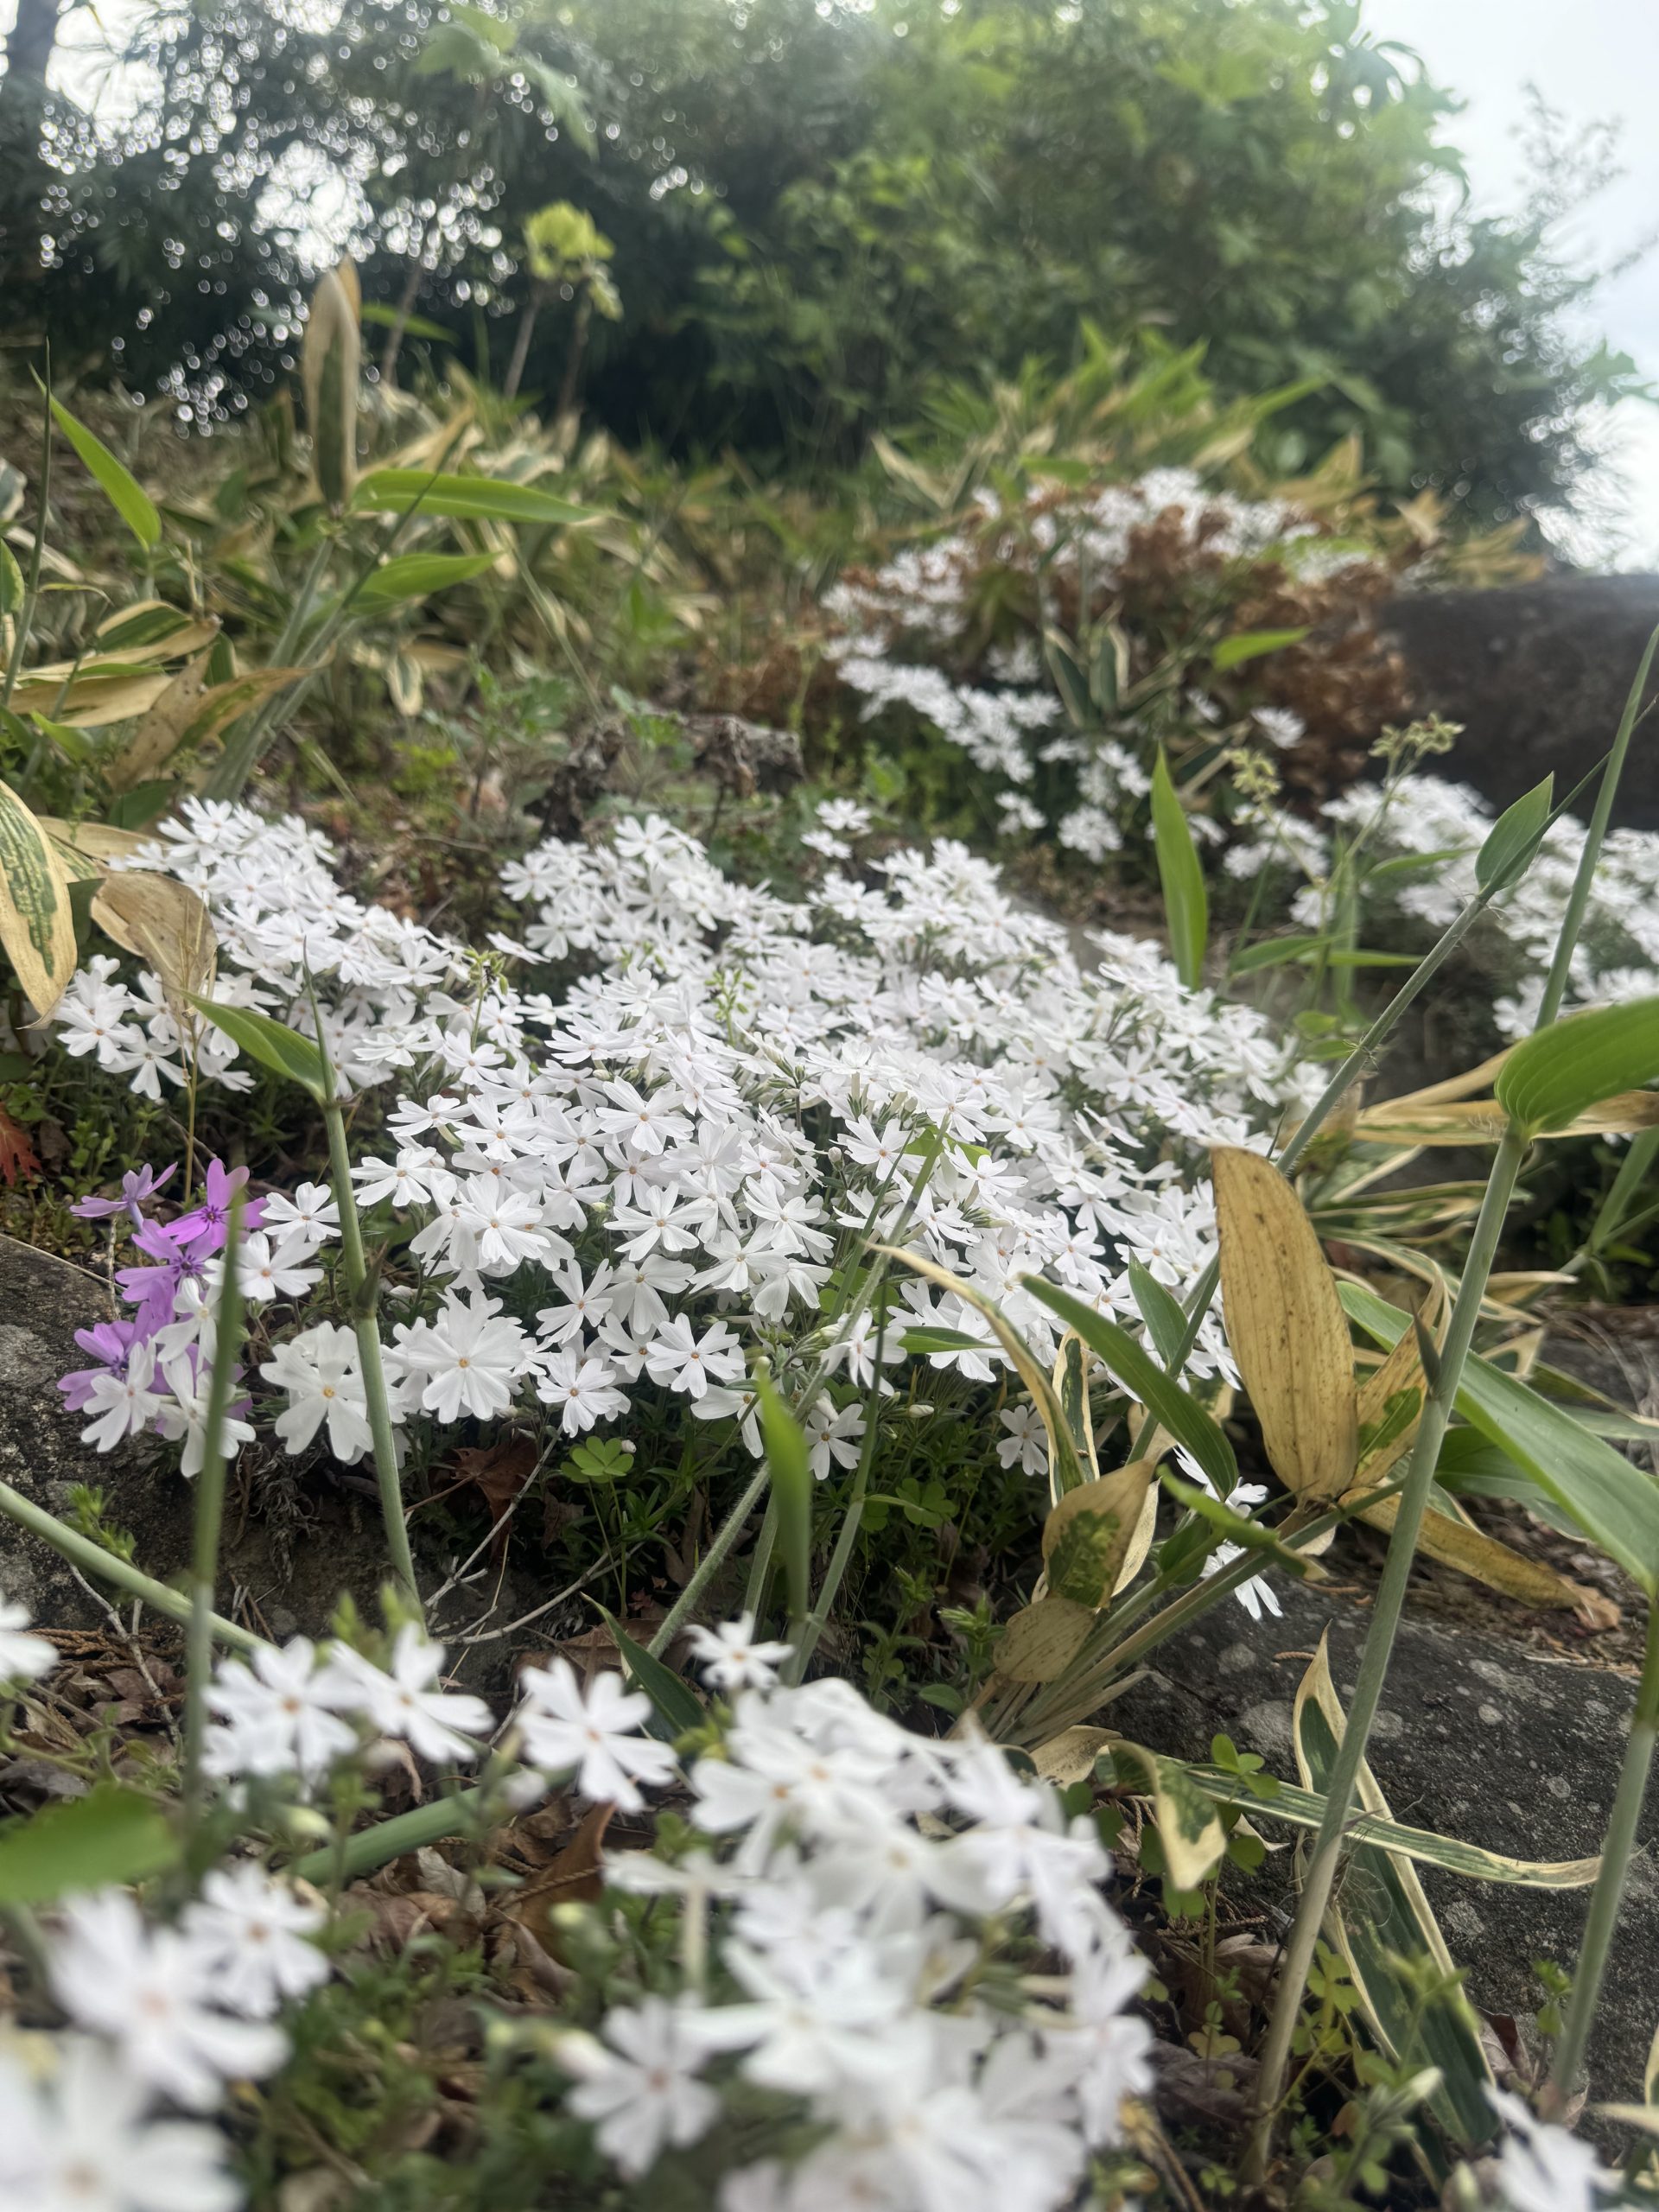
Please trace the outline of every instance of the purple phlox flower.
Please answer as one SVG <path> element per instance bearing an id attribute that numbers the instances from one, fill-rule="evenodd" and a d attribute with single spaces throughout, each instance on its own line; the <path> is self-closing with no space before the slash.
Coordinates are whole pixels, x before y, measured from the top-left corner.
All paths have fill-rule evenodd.
<path id="1" fill-rule="evenodd" d="M 157 1174 L 148 1164 L 124 1174 L 120 1197 L 110 1198 L 88 1198 L 76 1203 L 69 1211 L 78 1217 L 89 1220 L 105 1219 L 125 1211 L 135 1228 L 143 1226 L 143 1217 L 140 1208 L 165 1187 L 176 1171 L 176 1161 Z"/>
<path id="2" fill-rule="evenodd" d="M 193 1236 L 211 1231 L 214 1240 L 210 1249 L 216 1252 L 225 1243 L 232 1198 L 248 1180 L 249 1171 L 245 1165 L 229 1171 L 217 1159 L 207 1165 L 201 1205 L 171 1224 L 173 1232 Z M 263 1219 L 264 1199 L 255 1198 L 244 1206 L 243 1228 L 249 1232 L 258 1228 Z"/>
<path id="3" fill-rule="evenodd" d="M 137 1267 L 117 1270 L 116 1280 L 125 1297 L 139 1309 L 136 1317 L 140 1334 L 147 1338 L 174 1319 L 178 1289 L 186 1280 L 200 1280 L 207 1260 L 223 1242 L 223 1232 L 208 1228 L 180 1240 L 178 1231 L 187 1224 L 180 1221 L 165 1226 L 148 1222 L 133 1235 L 134 1246 L 162 1263 L 153 1267 Z"/>
<path id="4" fill-rule="evenodd" d="M 110 1321 L 75 1332 L 75 1342 L 100 1364 L 64 1375 L 56 1384 L 66 1398 L 66 1410 L 81 1412 L 89 1402 L 93 1382 L 99 1375 L 111 1371 L 124 1376 L 130 1346 L 142 1336 L 137 1321 Z"/>

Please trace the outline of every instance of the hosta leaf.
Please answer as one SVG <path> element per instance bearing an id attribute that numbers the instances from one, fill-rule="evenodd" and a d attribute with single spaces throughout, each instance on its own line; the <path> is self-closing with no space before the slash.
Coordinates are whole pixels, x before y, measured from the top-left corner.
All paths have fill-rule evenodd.
<path id="1" fill-rule="evenodd" d="M 11 963 L 24 993 L 41 1017 L 48 1014 L 66 989 L 76 968 L 76 941 L 71 906 L 69 875 L 53 843 L 35 817 L 9 785 L 0 782 L 0 944 Z"/>
<path id="2" fill-rule="evenodd" d="M 1357 1421 L 1351 1342 L 1333 1276 L 1299 1198 L 1280 1171 L 1258 1154 L 1218 1146 L 1211 1155 L 1218 1226 L 1224 1326 L 1261 1428 L 1268 1458 L 1281 1480 L 1300 1499 L 1323 1500 L 1338 1497 L 1351 1484 L 1357 1459 Z"/>

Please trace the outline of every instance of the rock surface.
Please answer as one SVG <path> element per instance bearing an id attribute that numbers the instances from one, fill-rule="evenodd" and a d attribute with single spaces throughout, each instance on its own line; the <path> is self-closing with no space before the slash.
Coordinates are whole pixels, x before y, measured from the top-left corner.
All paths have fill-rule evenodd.
<path id="1" fill-rule="evenodd" d="M 1380 615 L 1380 628 L 1403 655 L 1417 711 L 1438 713 L 1465 726 L 1465 734 L 1443 766 L 1446 772 L 1472 785 L 1495 804 L 1506 804 L 1554 771 L 1560 797 L 1595 765 L 1610 745 L 1648 637 L 1659 621 L 1659 575 L 1555 577 L 1501 589 L 1407 594 L 1389 602 Z M 1616 821 L 1645 829 L 1659 829 L 1659 746 L 1649 729 L 1637 732 L 1614 809 Z M 1659 670 L 1648 693 L 1659 696 Z"/>
<path id="2" fill-rule="evenodd" d="M 1370 1746 L 1370 1763 L 1397 1818 L 1515 1856 L 1539 1859 L 1588 1858 L 1599 1852 L 1635 1698 L 1632 1681 L 1599 1669 L 1552 1662 L 1468 1628 L 1452 1630 L 1409 1618 L 1403 1624 Z M 1102 1716 L 1128 1738 L 1183 1757 L 1205 1758 L 1215 1732 L 1262 1756 L 1274 1773 L 1295 1779 L 1290 1724 L 1296 1688 L 1328 1624 L 1333 1677 L 1346 1702 L 1370 1611 L 1338 1586 L 1298 1586 L 1275 1576 L 1284 1617 L 1254 1622 L 1230 1599 L 1153 1656 L 1153 1671 Z M 1542 1999 L 1531 1962 L 1544 1957 L 1570 1968 L 1576 1957 L 1589 1891 L 1548 1892 L 1465 1881 L 1425 1867 L 1423 1881 L 1473 2001 L 1484 2012 L 1529 2020 Z M 1625 1908 L 1589 2057 L 1594 2100 L 1640 2100 L 1643 2064 L 1659 2017 L 1659 1879 L 1650 1852 L 1659 1831 L 1659 1789 L 1644 1813 Z M 1257 1881 L 1255 1901 L 1282 1935 L 1294 1897 L 1290 1851 L 1272 1854 Z M 1278 1843 L 1289 1831 L 1264 1821 L 1263 1834 Z"/>
<path id="3" fill-rule="evenodd" d="M 105 1491 L 107 1522 L 136 1537 L 136 1562 L 157 1580 L 172 1580 L 188 1565 L 191 1544 L 192 1491 L 178 1471 L 176 1450 L 138 1439 L 106 1455 L 80 1442 L 80 1422 L 66 1415 L 55 1384 L 60 1375 L 89 1363 L 74 1342 L 74 1331 L 111 1317 L 108 1287 L 96 1274 L 10 1239 L 0 1236 L 0 1478 L 48 1510 L 67 1518 L 75 1484 L 96 1485 Z M 219 1604 L 260 1632 L 277 1636 L 325 1628 L 342 1587 L 372 1607 L 381 1570 L 379 1537 L 372 1506 L 341 1488 L 296 1502 L 289 1522 L 269 1497 L 261 1512 L 243 1512 L 232 1479 Z M 51 1548 L 0 1517 L 0 1593 L 23 1600 L 44 1626 L 92 1629 L 108 1616 Z"/>

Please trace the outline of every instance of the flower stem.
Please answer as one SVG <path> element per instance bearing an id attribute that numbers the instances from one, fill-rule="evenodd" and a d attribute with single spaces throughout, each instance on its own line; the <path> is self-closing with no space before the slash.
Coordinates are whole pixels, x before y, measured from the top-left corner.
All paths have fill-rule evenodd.
<path id="1" fill-rule="evenodd" d="M 44 1542 L 83 1571 L 141 1600 L 161 1616 L 187 1624 L 192 1615 L 192 1599 L 181 1592 L 151 1577 L 64 1522 L 5 1483 L 0 1482 L 0 1513 Z M 264 1638 L 216 1613 L 207 1616 L 213 1636 L 221 1643 L 245 1652 L 266 1648 Z"/>
<path id="2" fill-rule="evenodd" d="M 1644 1660 L 1620 1776 L 1603 1848 L 1601 1866 L 1592 1893 L 1565 2024 L 1555 2052 L 1543 2106 L 1548 2117 L 1560 2117 L 1577 2087 L 1620 1912 L 1659 1729 L 1659 1603 L 1649 1606 Z"/>
<path id="3" fill-rule="evenodd" d="M 704 1589 L 732 1549 L 744 1525 L 768 1485 L 772 1476 L 769 1463 L 763 1460 L 729 1516 L 715 1535 L 680 1594 L 668 1611 L 647 1648 L 650 1656 L 660 1656 L 700 1599 Z"/>
<path id="4" fill-rule="evenodd" d="M 207 1722 L 207 1693 L 213 1664 L 213 1602 L 216 1584 L 226 1478 L 226 1425 L 243 1332 L 243 1300 L 238 1267 L 243 1217 L 243 1192 L 233 1193 L 222 1258 L 223 1274 L 218 1303 L 213 1355 L 204 1428 L 204 1459 L 195 1486 L 194 1560 L 187 1646 L 183 1797 L 187 1827 L 192 1832 L 199 1826 L 205 1806 L 205 1777 L 202 1763 Z"/>
<path id="5" fill-rule="evenodd" d="M 1325 1809 L 1309 1860 L 1261 2056 L 1257 2114 L 1242 2177 L 1257 2186 L 1265 2177 L 1271 2137 L 1303 1994 L 1342 1854 L 1357 1779 L 1386 1678 L 1429 1491 L 1471 1344 L 1503 1223 L 1527 1147 L 1526 1137 L 1511 1127 L 1499 1143 L 1433 1379 L 1427 1393 L 1360 1662 L 1344 1730 L 1327 1785 Z"/>
<path id="6" fill-rule="evenodd" d="M 369 1279 L 353 1185 L 343 1115 L 338 1103 L 331 1098 L 322 1108 L 328 1142 L 332 1179 L 340 1214 L 342 1252 L 371 1433 L 381 1510 L 391 1564 L 408 1600 L 423 1618 L 405 1519 L 376 1308 L 375 1287 Z"/>

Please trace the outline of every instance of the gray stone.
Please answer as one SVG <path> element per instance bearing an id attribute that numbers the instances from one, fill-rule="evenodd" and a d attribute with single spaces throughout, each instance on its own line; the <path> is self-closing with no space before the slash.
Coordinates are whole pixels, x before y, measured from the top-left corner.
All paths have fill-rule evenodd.
<path id="1" fill-rule="evenodd" d="M 1394 1726 L 1373 1733 L 1370 1760 L 1398 1819 L 1520 1858 L 1545 1859 L 1590 1858 L 1599 1850 L 1633 1704 L 1633 1683 L 1601 1669 L 1548 1661 L 1467 1627 L 1452 1628 L 1408 1618 L 1401 1630 L 1385 1695 Z M 1102 1718 L 1128 1738 L 1178 1756 L 1205 1758 L 1212 1734 L 1224 1732 L 1290 1780 L 1289 1720 L 1295 1690 L 1328 1624 L 1333 1677 L 1351 1685 L 1370 1610 L 1351 1594 L 1274 1578 L 1285 1614 L 1252 1624 L 1230 1599 L 1153 1656 L 1148 1676 L 1113 1704 Z M 1548 1892 L 1465 1881 L 1427 1867 L 1422 1879 L 1478 2007 L 1527 2020 L 1542 2000 L 1531 1963 L 1541 1957 L 1573 1967 L 1590 1892 Z M 1659 1832 L 1659 1785 L 1642 1819 L 1639 1850 L 1591 2048 L 1592 2095 L 1599 2100 L 1640 2099 L 1643 2063 L 1659 2018 L 1659 1876 L 1650 1855 Z M 1282 1934 L 1294 1898 L 1289 1850 L 1271 1854 L 1248 1899 Z M 1249 1670 L 1237 1664 L 1241 1642 L 1255 1655 Z M 1289 1833 L 1264 1821 L 1262 1832 L 1276 1843 Z"/>
<path id="2" fill-rule="evenodd" d="M 1389 602 L 1379 620 L 1387 641 L 1402 652 L 1416 711 L 1435 711 L 1465 726 L 1455 751 L 1438 766 L 1502 806 L 1554 772 L 1560 797 L 1597 762 L 1610 745 L 1648 637 L 1659 620 L 1659 575 L 1552 577 L 1533 584 L 1491 590 L 1412 593 Z M 1618 793 L 1615 820 L 1645 829 L 1659 828 L 1659 747 L 1639 730 Z M 1659 691 L 1658 672 L 1648 696 Z"/>

